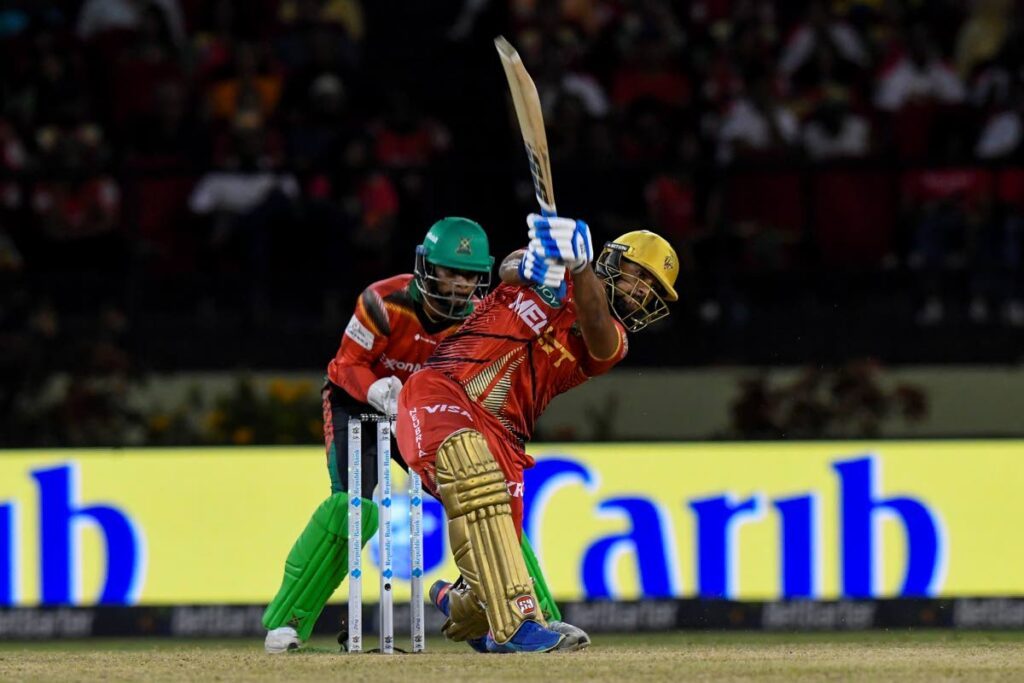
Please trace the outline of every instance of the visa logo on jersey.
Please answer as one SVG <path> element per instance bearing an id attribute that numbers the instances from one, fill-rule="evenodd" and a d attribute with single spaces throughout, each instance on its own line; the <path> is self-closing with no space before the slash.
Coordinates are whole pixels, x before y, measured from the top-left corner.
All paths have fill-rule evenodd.
<path id="1" fill-rule="evenodd" d="M 460 415 L 472 421 L 473 421 L 472 415 L 465 409 L 459 406 L 447 404 L 433 404 L 435 405 L 423 406 L 423 408 L 428 414 L 447 413 L 451 413 Z"/>

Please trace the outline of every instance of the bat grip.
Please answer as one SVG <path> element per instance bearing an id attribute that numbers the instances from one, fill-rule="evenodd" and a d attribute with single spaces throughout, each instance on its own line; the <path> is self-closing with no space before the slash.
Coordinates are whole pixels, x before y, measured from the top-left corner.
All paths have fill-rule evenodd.
<path id="1" fill-rule="evenodd" d="M 558 215 L 553 209 L 547 209 L 542 206 L 541 209 L 541 215 L 548 218 L 555 217 Z"/>

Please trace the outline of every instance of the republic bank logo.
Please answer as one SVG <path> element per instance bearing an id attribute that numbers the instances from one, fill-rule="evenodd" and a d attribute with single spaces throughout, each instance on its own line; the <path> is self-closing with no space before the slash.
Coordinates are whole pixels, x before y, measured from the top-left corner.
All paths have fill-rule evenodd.
<path id="1" fill-rule="evenodd" d="M 0 500 L 0 607 L 22 604 L 22 579 L 19 575 L 23 554 L 32 551 L 33 540 L 20 537 L 21 515 L 36 514 L 38 522 L 39 603 L 45 605 L 78 605 L 87 602 L 82 589 L 82 555 L 80 547 L 81 530 L 90 526 L 98 530 L 105 543 L 105 557 L 102 563 L 102 583 L 96 604 L 129 605 L 137 602 L 142 588 L 146 564 L 146 547 L 142 531 L 126 512 L 108 504 L 100 503 L 86 504 L 81 502 L 79 470 L 76 463 L 63 463 L 28 471 L 36 486 L 38 506 L 33 512 L 24 501 Z"/>

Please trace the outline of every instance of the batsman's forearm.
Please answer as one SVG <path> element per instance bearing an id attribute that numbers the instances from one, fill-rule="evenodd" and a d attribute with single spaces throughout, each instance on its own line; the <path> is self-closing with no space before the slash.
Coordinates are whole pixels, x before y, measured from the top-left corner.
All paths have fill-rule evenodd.
<path id="1" fill-rule="evenodd" d="M 619 349 L 619 337 L 604 289 L 604 285 L 589 266 L 572 275 L 574 284 L 577 318 L 584 341 L 591 356 L 597 359 L 606 359 L 612 357 Z"/>
<path id="2" fill-rule="evenodd" d="M 519 249 L 509 254 L 501 263 L 499 267 L 499 278 L 503 283 L 516 285 L 521 284 L 525 284 L 519 274 L 519 266 L 525 254 L 525 249 Z"/>

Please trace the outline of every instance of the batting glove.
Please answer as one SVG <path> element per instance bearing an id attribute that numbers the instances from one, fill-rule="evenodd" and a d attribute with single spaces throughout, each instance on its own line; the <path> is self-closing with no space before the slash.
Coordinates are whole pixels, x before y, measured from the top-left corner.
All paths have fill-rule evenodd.
<path id="1" fill-rule="evenodd" d="M 540 252 L 547 258 L 563 262 L 574 273 L 578 273 L 588 266 L 593 257 L 592 241 L 589 226 L 584 221 L 552 216 L 543 216 L 536 214 L 530 214 L 527 219 L 530 241 L 530 250 Z"/>
<path id="2" fill-rule="evenodd" d="M 532 244 L 526 251 L 518 267 L 520 279 L 557 290 L 563 284 L 566 267 L 560 262 L 552 258 L 546 258 L 541 251 L 534 249 Z"/>

